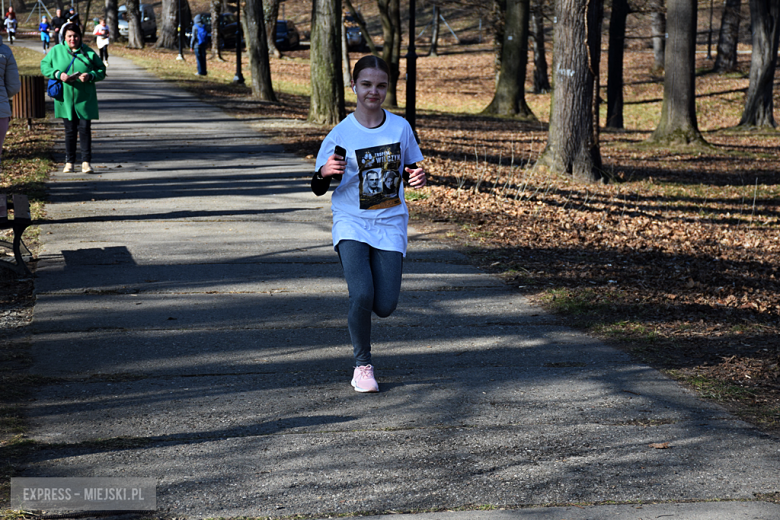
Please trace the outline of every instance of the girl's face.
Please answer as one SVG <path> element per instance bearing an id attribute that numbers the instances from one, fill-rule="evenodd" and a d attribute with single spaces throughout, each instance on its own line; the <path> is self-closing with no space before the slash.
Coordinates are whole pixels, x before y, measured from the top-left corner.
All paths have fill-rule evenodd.
<path id="1" fill-rule="evenodd" d="M 71 50 L 75 50 L 79 48 L 81 44 L 81 39 L 79 35 L 74 31 L 66 31 L 64 38 L 68 45 Z"/>
<path id="2" fill-rule="evenodd" d="M 357 97 L 357 101 L 358 107 L 371 111 L 380 110 L 385 100 L 387 94 L 388 80 L 388 76 L 383 70 L 376 68 L 368 68 L 362 70 L 359 74 L 358 78 L 353 78 L 353 84 Z"/>

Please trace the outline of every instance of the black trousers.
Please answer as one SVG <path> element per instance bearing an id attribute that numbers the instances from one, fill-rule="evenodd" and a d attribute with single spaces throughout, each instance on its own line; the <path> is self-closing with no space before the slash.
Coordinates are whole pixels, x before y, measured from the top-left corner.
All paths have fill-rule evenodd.
<path id="1" fill-rule="evenodd" d="M 91 162 L 92 158 L 91 143 L 92 143 L 91 132 L 91 120 L 85 119 L 78 119 L 68 120 L 63 118 L 65 130 L 65 150 L 66 154 L 65 163 L 75 163 L 77 139 L 80 140 L 82 162 Z"/>

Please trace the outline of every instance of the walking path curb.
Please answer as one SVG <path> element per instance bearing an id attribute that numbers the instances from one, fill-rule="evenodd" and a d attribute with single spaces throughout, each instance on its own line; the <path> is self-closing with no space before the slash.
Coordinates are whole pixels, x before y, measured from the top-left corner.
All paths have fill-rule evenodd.
<path id="1" fill-rule="evenodd" d="M 50 379 L 27 409 L 36 448 L 22 476 L 156 477 L 158 513 L 175 518 L 306 516 L 313 519 L 368 512 L 461 510 L 404 515 L 419 520 L 641 518 L 780 518 L 780 506 L 756 499 L 780 491 L 780 444 L 656 372 L 530 306 L 523 296 L 470 266 L 464 257 L 420 233 L 412 232 L 400 307 L 391 318 L 374 321 L 375 360 L 381 393 L 357 395 L 349 385 L 351 355 L 346 327 L 346 291 L 330 238 L 329 199 L 314 197 L 307 188 L 311 165 L 286 153 L 262 133 L 118 58 L 112 58 L 108 78 L 99 85 L 101 119 L 93 124 L 96 174 L 53 174 L 47 215 L 58 223 L 43 226 L 32 334 L 33 373 Z M 643 503 L 643 505 L 542 507 L 549 504 Z"/>

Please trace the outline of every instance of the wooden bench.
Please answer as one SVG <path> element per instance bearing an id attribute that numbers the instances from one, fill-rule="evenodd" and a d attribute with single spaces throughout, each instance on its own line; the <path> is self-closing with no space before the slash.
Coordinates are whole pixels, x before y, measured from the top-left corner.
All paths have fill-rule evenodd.
<path id="1" fill-rule="evenodd" d="M 0 246 L 5 247 L 13 251 L 15 262 L 4 259 L 0 260 L 0 266 L 10 269 L 20 275 L 32 276 L 32 274 L 25 263 L 24 256 L 31 257 L 29 249 L 22 243 L 22 236 L 27 227 L 32 223 L 28 196 L 20 194 L 13 194 L 9 204 L 6 194 L 0 194 L 0 229 L 13 229 L 13 242 L 0 241 Z M 14 218 L 9 220 L 8 210 L 13 209 Z M 23 256 L 22 249 L 24 247 L 25 252 Z"/>

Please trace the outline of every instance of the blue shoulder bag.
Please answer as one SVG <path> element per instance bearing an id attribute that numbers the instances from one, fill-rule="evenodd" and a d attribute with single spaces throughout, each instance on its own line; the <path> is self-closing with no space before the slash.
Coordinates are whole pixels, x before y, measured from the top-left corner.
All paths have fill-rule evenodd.
<path id="1" fill-rule="evenodd" d="M 59 79 L 49 79 L 47 89 L 47 94 L 53 99 L 59 101 L 64 101 L 63 90 L 63 82 Z M 64 72 L 67 74 L 68 71 L 74 63 L 76 57 L 75 54 L 70 63 Z"/>

